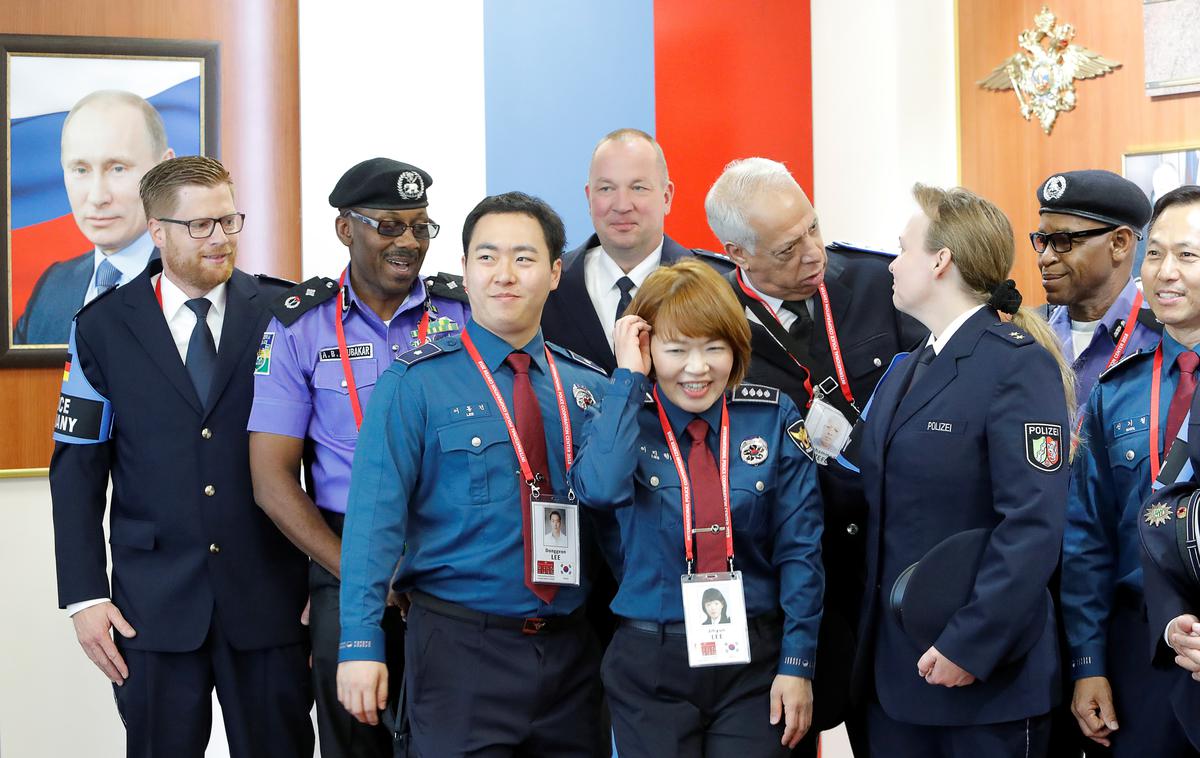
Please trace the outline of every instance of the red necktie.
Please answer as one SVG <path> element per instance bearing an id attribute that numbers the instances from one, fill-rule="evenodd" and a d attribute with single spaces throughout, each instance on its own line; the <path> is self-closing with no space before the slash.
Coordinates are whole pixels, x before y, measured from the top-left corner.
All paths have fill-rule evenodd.
<path id="1" fill-rule="evenodd" d="M 716 462 L 706 442 L 709 425 L 704 419 L 696 418 L 686 426 L 686 431 L 692 441 L 687 463 L 693 501 L 694 519 L 694 529 L 703 530 L 696 533 L 696 571 L 700 573 L 713 573 L 728 571 L 724 531 L 713 531 L 712 526 L 724 527 L 724 507 L 720 479 Z"/>
<path id="2" fill-rule="evenodd" d="M 545 433 L 540 408 L 529 377 L 531 357 L 522 351 L 514 351 L 505 359 L 513 372 L 513 392 L 515 423 L 518 436 L 541 492 L 548 495 L 552 492 L 549 477 Z M 530 502 L 530 488 L 523 483 L 519 486 L 522 493 L 522 529 L 525 561 L 524 580 L 527 587 L 544 603 L 552 603 L 558 588 L 551 585 L 537 585 L 532 582 L 532 546 Z"/>
<path id="3" fill-rule="evenodd" d="M 1197 382 L 1195 372 L 1200 362 L 1200 356 L 1189 350 L 1183 352 L 1177 357 L 1176 362 L 1180 371 L 1179 383 L 1172 398 L 1168 413 L 1164 448 L 1168 450 L 1175 439 L 1190 408 L 1193 395 L 1195 391 Z"/>

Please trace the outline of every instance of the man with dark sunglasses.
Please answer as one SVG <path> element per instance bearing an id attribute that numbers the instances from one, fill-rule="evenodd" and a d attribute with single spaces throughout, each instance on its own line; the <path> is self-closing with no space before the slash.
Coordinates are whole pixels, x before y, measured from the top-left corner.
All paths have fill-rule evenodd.
<path id="1" fill-rule="evenodd" d="M 1076 373 L 1078 407 L 1082 409 L 1100 373 L 1121 358 L 1158 343 L 1160 330 L 1148 308 L 1143 308 L 1140 290 L 1131 275 L 1137 244 L 1151 215 L 1150 203 L 1138 185 L 1107 170 L 1083 170 L 1055 174 L 1043 182 L 1036 193 L 1041 206 L 1039 228 L 1030 234 L 1048 304 L 1048 319 Z"/>
<path id="2" fill-rule="evenodd" d="M 328 199 L 338 211 L 334 227 L 339 241 L 349 249 L 350 263 L 336 280 L 316 276 L 280 296 L 272 308 L 274 317 L 263 336 L 256 361 L 254 405 L 249 419 L 251 472 L 257 501 L 284 533 L 309 556 L 310 627 L 321 756 L 391 757 L 391 738 L 385 727 L 360 724 L 338 703 L 336 685 L 338 647 L 341 538 L 352 462 L 363 414 L 378 378 L 398 355 L 462 329 L 470 315 L 460 278 L 445 274 L 420 278 L 419 271 L 431 241 L 440 229 L 428 214 L 429 173 L 414 166 L 382 157 L 361 162 L 343 174 Z M 389 608 L 384 620 L 393 679 L 399 681 L 403 658 L 403 627 L 397 608 Z M 298 475 L 303 459 L 308 465 L 308 491 L 301 488 Z"/>

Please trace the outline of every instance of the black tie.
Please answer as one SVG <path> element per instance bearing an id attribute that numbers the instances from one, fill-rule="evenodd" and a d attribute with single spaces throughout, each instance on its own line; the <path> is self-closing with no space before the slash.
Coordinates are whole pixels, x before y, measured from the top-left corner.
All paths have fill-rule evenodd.
<path id="1" fill-rule="evenodd" d="M 916 385 L 935 357 L 935 353 L 932 345 L 926 345 L 918 355 L 917 362 L 907 388 L 904 393 L 905 397 Z"/>
<path id="2" fill-rule="evenodd" d="M 788 330 L 789 334 L 805 347 L 810 347 L 813 333 L 813 320 L 808 308 L 808 301 L 784 301 L 783 308 L 796 315 L 796 318 Z"/>
<path id="3" fill-rule="evenodd" d="M 196 316 L 197 320 L 189 340 L 185 363 L 202 405 L 207 401 L 216 361 L 216 347 L 211 331 L 208 327 L 206 317 L 212 303 L 205 298 L 188 299 L 185 304 Z"/>
<path id="4" fill-rule="evenodd" d="M 628 307 L 632 299 L 631 292 L 635 285 L 633 281 L 627 276 L 623 276 L 615 282 L 621 293 L 620 298 L 616 308 L 614 321 L 621 318 Z"/>

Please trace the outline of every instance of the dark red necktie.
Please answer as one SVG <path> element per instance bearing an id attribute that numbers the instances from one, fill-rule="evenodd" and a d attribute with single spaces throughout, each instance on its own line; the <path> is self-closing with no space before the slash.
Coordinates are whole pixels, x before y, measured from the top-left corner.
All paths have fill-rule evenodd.
<path id="1" fill-rule="evenodd" d="M 695 537 L 696 569 L 697 573 L 713 573 L 728 571 L 726 544 L 724 531 L 725 521 L 721 483 L 716 461 L 706 441 L 709 424 L 702 419 L 696 418 L 686 426 L 686 431 L 692 442 L 687 461 L 693 504 Z"/>
<path id="2" fill-rule="evenodd" d="M 519 438 L 540 491 L 544 496 L 552 492 L 549 476 L 545 432 L 539 405 L 530 380 L 529 371 L 531 356 L 521 351 L 514 351 L 505 359 L 513 372 L 513 393 L 515 424 Z M 558 588 L 551 585 L 539 585 L 532 582 L 532 543 L 530 503 L 530 488 L 524 482 L 520 486 L 522 494 L 522 524 L 525 564 L 524 579 L 526 586 L 544 603 L 552 603 Z"/>
<path id="3" fill-rule="evenodd" d="M 1200 362 L 1200 356 L 1189 350 L 1181 353 L 1176 360 L 1180 373 L 1179 381 L 1169 407 L 1164 445 L 1164 449 L 1168 450 L 1175 439 L 1190 408 L 1193 395 L 1195 391 L 1197 382 L 1195 372 Z"/>

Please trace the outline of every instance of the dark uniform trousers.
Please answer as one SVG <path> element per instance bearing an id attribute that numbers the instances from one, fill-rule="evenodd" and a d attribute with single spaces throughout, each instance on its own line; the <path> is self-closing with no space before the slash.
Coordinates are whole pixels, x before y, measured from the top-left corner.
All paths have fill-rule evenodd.
<path id="1" fill-rule="evenodd" d="M 312 560 L 309 569 L 310 609 L 310 631 L 312 646 L 312 684 L 316 699 L 316 711 L 321 758 L 390 758 L 393 749 L 391 735 L 386 727 L 361 724 L 338 701 L 336 679 L 340 633 L 340 581 L 318 563 Z M 387 607 L 382 623 L 387 637 L 386 650 L 390 697 L 395 698 L 398 694 L 404 663 L 404 624 L 398 608 Z M 344 519 L 343 515 L 321 510 L 327 523 L 340 537 Z"/>
<path id="2" fill-rule="evenodd" d="M 689 668 L 685 634 L 680 630 L 650 632 L 624 625 L 619 627 L 605 655 L 602 672 L 620 758 L 766 758 L 789 755 L 781 743 L 784 724 L 769 724 L 770 705 L 769 696 L 780 654 L 781 621 L 750 620 L 749 637 L 753 660 L 747 665 Z"/>
<path id="3" fill-rule="evenodd" d="M 598 645 L 582 611 L 576 614 L 577 622 L 527 635 L 521 629 L 492 626 L 484 616 L 474 620 L 443 615 L 415 599 L 408 615 L 408 628 L 405 638 L 407 706 L 414 756 L 425 758 L 594 758 L 600 754 L 596 745 L 606 744 L 597 719 L 600 705 Z"/>
<path id="4" fill-rule="evenodd" d="M 888 716 L 876 701 L 867 707 L 867 730 L 872 758 L 1058 758 L 1046 756 L 1051 722 L 1048 715 L 1003 723 L 957 727 L 940 727 L 936 729 L 896 721 Z M 1144 752 L 1145 757 L 1159 754 Z"/>

